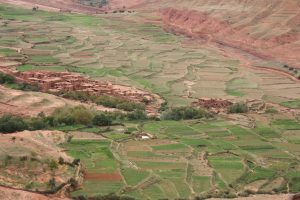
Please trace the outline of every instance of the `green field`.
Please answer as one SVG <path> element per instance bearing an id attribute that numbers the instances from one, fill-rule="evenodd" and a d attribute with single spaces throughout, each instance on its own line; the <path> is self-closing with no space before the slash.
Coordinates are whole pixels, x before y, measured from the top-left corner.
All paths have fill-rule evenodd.
<path id="1" fill-rule="evenodd" d="M 187 46 L 180 47 L 185 38 L 167 32 L 160 26 L 150 23 L 142 23 L 132 20 L 126 20 L 121 16 L 116 16 L 112 14 L 105 14 L 97 16 L 92 16 L 80 14 L 60 13 L 54 13 L 42 11 L 33 12 L 29 10 L 14 8 L 1 3 L 0 8 L 0 16 L 3 20 L 7 20 L 5 26 L 0 26 L 0 56 L 20 57 L 24 65 L 16 68 L 21 71 L 34 70 L 68 71 L 82 73 L 96 79 L 104 79 L 124 84 L 132 85 L 142 89 L 146 89 L 159 94 L 167 100 L 171 106 L 186 105 L 192 102 L 194 98 L 211 96 L 220 98 L 227 97 L 239 99 L 250 98 L 260 98 L 264 95 L 271 99 L 278 99 L 280 95 L 276 93 L 276 81 L 269 83 L 268 87 L 259 85 L 254 77 L 266 78 L 267 74 L 258 73 L 239 67 L 240 61 L 220 55 L 218 51 L 213 49 L 195 48 Z M 296 90 L 291 87 L 286 90 L 285 99 L 281 101 L 282 105 L 293 108 L 299 107 L 295 95 Z M 191 99 L 186 96 L 187 90 L 191 90 Z M 22 52 L 18 52 L 12 48 L 22 48 Z M 85 3 L 94 4 L 94 1 L 82 1 Z M 74 26 L 85 31 L 75 31 Z M 193 83 L 191 87 L 187 85 L 186 81 Z M 19 33 L 25 31 L 24 35 Z"/>
<path id="2" fill-rule="evenodd" d="M 117 150 L 115 145 L 111 146 L 109 140 L 95 141 L 79 141 L 75 140 L 70 143 L 63 145 L 71 156 L 81 159 L 89 172 L 108 173 L 117 172 L 122 174 L 123 181 L 117 181 L 85 180 L 82 189 L 73 193 L 74 196 L 85 194 L 102 195 L 113 191 L 120 195 L 130 196 L 138 199 L 143 198 L 155 199 L 166 198 L 192 197 L 192 190 L 198 195 L 211 194 L 211 188 L 218 188 L 224 192 L 218 195 L 232 194 L 243 191 L 243 186 L 261 181 L 267 182 L 256 189 L 267 192 L 276 191 L 285 191 L 287 186 L 276 185 L 264 187 L 280 176 L 289 184 L 293 191 L 297 190 L 299 186 L 297 182 L 299 174 L 295 166 L 300 166 L 298 159 L 299 154 L 290 150 L 295 144 L 279 145 L 276 139 L 282 139 L 285 131 L 290 128 L 296 129 L 295 122 L 274 120 L 271 126 L 261 125 L 253 129 L 248 129 L 220 120 L 214 121 L 180 121 L 176 122 L 170 121 L 147 122 L 143 125 L 143 129 L 155 134 L 157 139 L 150 141 L 136 141 L 129 139 L 117 142 L 121 146 Z M 208 165 L 198 162 L 198 154 L 203 152 L 207 155 L 203 159 Z M 173 127 L 182 127 L 176 131 L 168 131 Z M 119 141 L 111 136 L 110 140 Z M 177 139 L 177 135 L 182 135 L 181 139 Z M 234 139 L 225 139 L 234 135 Z M 126 150 L 132 147 L 136 150 Z M 193 134 L 188 133 L 193 129 Z M 110 134 L 114 134 L 114 128 Z M 133 124 L 128 124 L 129 128 Z M 300 148 L 298 143 L 296 148 Z"/>
<path id="3" fill-rule="evenodd" d="M 75 139 L 60 145 L 68 155 L 82 162 L 84 174 L 83 183 L 76 191 L 72 192 L 72 196 L 95 196 L 113 193 L 138 199 L 191 199 L 197 196 L 231 197 L 241 193 L 250 193 L 245 188 L 260 181 L 264 183 L 250 192 L 265 193 L 300 192 L 300 118 L 299 113 L 262 113 L 252 112 L 249 120 L 254 120 L 255 128 L 243 124 L 245 115 L 235 115 L 239 119 L 232 119 L 225 114 L 211 119 L 173 121 L 163 120 L 148 120 L 141 122 L 135 121 L 129 122 L 117 119 L 119 126 L 112 126 L 109 131 L 104 131 L 106 127 L 80 126 L 62 126 L 55 129 L 65 132 L 76 131 L 101 135 L 102 139 Z M 287 78 L 277 74 L 253 70 L 244 66 L 237 60 L 221 53 L 213 46 L 205 48 L 200 44 L 192 44 L 183 37 L 166 32 L 163 27 L 152 22 L 158 18 L 151 18 L 146 24 L 139 21 L 139 16 L 147 16 L 148 13 L 135 13 L 138 17 L 133 19 L 131 15 L 116 15 L 112 13 L 95 15 L 88 15 L 72 13 L 53 13 L 15 8 L 0 3 L 0 53 L 1 63 L 14 66 L 16 61 L 21 64 L 15 68 L 19 71 L 41 70 L 56 71 L 67 71 L 86 75 L 93 79 L 109 81 L 151 91 L 158 94 L 166 100 L 169 107 L 186 106 L 201 97 L 223 98 L 238 102 L 250 99 L 264 100 L 289 108 L 299 108 L 299 89 Z M 154 139 L 142 140 L 134 134 L 144 132 L 151 134 Z M 99 6 L 98 2 L 82 0 L 81 3 Z M 267 63 L 257 59 L 256 66 L 265 66 Z M 282 179 L 282 184 L 272 184 L 276 179 Z M 48 104 L 46 99 L 34 105 Z M 130 130 L 131 134 L 124 134 L 124 130 Z"/>
<path id="4" fill-rule="evenodd" d="M 281 105 L 282 105 L 289 108 L 297 108 L 295 109 L 300 108 L 300 101 L 298 100 L 294 100 L 290 101 L 282 102 Z"/>

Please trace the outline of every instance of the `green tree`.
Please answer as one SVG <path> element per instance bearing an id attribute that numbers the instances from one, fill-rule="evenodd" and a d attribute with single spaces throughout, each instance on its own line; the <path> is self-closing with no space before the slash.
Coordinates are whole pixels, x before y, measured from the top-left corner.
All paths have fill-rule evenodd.
<path id="1" fill-rule="evenodd" d="M 28 123 L 30 131 L 31 130 L 41 130 L 47 128 L 48 125 L 47 122 L 43 121 L 45 120 L 41 118 L 32 118 Z"/>
<path id="2" fill-rule="evenodd" d="M 240 103 L 236 103 L 230 106 L 229 109 L 229 113 L 245 113 L 249 111 L 247 110 L 249 110 L 247 105 L 245 103 L 241 102 Z"/>
<path id="3" fill-rule="evenodd" d="M 128 119 L 131 120 L 145 120 L 147 119 L 147 115 L 146 115 L 145 111 L 138 109 L 137 109 L 132 112 L 128 114 Z"/>
<path id="4" fill-rule="evenodd" d="M 0 84 L 6 84 L 4 83 L 11 84 L 16 82 L 16 81 L 14 77 L 0 72 Z"/>
<path id="5" fill-rule="evenodd" d="M 53 122 L 54 125 L 60 124 L 65 125 L 72 125 L 76 124 L 89 125 L 92 123 L 92 120 L 94 116 L 94 113 L 90 110 L 86 108 L 83 106 L 77 106 L 75 107 L 66 107 L 58 109 L 55 110 L 52 115 L 53 119 L 54 119 Z"/>
<path id="6" fill-rule="evenodd" d="M 28 128 L 27 125 L 21 117 L 15 116 L 8 114 L 10 115 L 5 115 L 0 118 L 0 132 L 5 133 L 11 133 L 15 132 L 22 131 Z"/>
<path id="7" fill-rule="evenodd" d="M 76 125 L 77 124 L 87 125 L 91 124 L 93 117 L 94 117 L 92 112 L 83 106 L 76 106 L 78 107 L 74 107 L 71 111 L 73 117 L 74 117 Z"/>
<path id="8" fill-rule="evenodd" d="M 100 114 L 95 115 L 95 117 L 93 119 L 93 124 L 97 126 L 110 126 L 112 123 L 112 117 L 108 115 L 106 115 L 102 113 Z"/>

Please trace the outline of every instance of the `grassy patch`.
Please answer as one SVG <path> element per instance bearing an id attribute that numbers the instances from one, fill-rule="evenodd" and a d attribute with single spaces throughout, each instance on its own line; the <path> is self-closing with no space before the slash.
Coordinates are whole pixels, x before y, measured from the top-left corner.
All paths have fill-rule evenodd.
<path id="1" fill-rule="evenodd" d="M 211 177 L 209 176 L 193 176 L 192 178 L 193 188 L 195 192 L 199 193 L 210 190 L 211 186 L 210 180 L 211 182 Z"/>
<path id="2" fill-rule="evenodd" d="M 250 183 L 260 180 L 266 180 L 271 178 L 274 177 L 275 173 L 275 171 L 265 168 L 259 167 L 254 168 L 249 174 L 248 172 L 247 176 L 242 179 L 248 183 Z"/>
<path id="3" fill-rule="evenodd" d="M 231 183 L 237 179 L 242 175 L 244 171 L 244 167 L 239 157 L 226 157 L 212 156 L 214 157 L 209 157 L 209 161 L 212 166 L 217 172 L 221 174 L 224 179 L 225 179 L 227 183 Z"/>
<path id="4" fill-rule="evenodd" d="M 0 55 L 5 56 L 11 56 L 16 55 L 16 51 L 13 50 L 8 48 L 0 48 Z"/>
<path id="5" fill-rule="evenodd" d="M 130 151 L 126 154 L 130 157 L 141 158 L 150 158 L 148 159 L 153 158 L 174 158 L 174 156 L 164 155 L 157 154 L 153 152 L 147 151 Z"/>
<path id="6" fill-rule="evenodd" d="M 139 183 L 145 179 L 149 174 L 149 172 L 145 171 L 137 170 L 129 168 L 124 168 L 123 170 L 122 168 L 122 173 L 124 177 L 127 184 L 133 186 L 137 185 Z"/>
<path id="7" fill-rule="evenodd" d="M 58 59 L 51 56 L 31 56 L 30 59 L 32 61 L 29 61 L 37 64 L 41 64 L 46 63 L 44 64 L 53 63 L 58 63 L 59 61 Z"/>
<path id="8" fill-rule="evenodd" d="M 80 73 L 88 75 L 92 77 L 102 77 L 110 75 L 111 76 L 117 77 L 121 77 L 123 74 L 123 72 L 116 69 L 106 68 L 94 68 L 76 67 L 77 68 L 73 67 L 72 68 L 68 68 L 69 71 L 74 72 Z"/>
<path id="9" fill-rule="evenodd" d="M 258 125 L 255 130 L 255 132 L 256 132 L 260 135 L 267 138 L 279 138 L 280 136 L 280 134 L 278 132 L 271 128 L 266 126 L 260 125 Z"/>
<path id="10" fill-rule="evenodd" d="M 286 179 L 287 178 L 289 182 L 290 192 L 294 192 L 295 193 L 300 191 L 300 173 L 297 171 L 292 171 L 294 172 L 290 172 L 286 175 Z"/>
<path id="11" fill-rule="evenodd" d="M 62 146 L 67 149 L 68 154 L 75 158 L 77 158 L 81 160 L 85 166 L 88 172 L 98 173 L 113 172 L 117 170 L 117 162 L 114 158 L 109 148 L 110 142 L 106 140 L 73 140 L 69 143 L 67 143 Z"/>
<path id="12" fill-rule="evenodd" d="M 136 164 L 140 167 L 146 169 L 182 169 L 184 168 L 186 164 L 184 163 L 168 162 L 156 162 L 140 161 L 135 161 Z"/>
<path id="13" fill-rule="evenodd" d="M 19 71 L 26 71 L 39 70 L 54 71 L 58 71 L 58 72 L 62 71 L 66 71 L 66 68 L 62 66 L 42 66 L 26 65 L 20 65 L 22 66 L 18 66 L 17 69 Z"/>
<path id="14" fill-rule="evenodd" d="M 272 123 L 273 126 L 277 128 L 279 128 L 285 130 L 300 130 L 300 123 L 294 120 L 286 119 L 279 119 L 281 120 L 277 120 Z"/>
<path id="15" fill-rule="evenodd" d="M 83 195 L 84 196 L 88 195 L 89 196 L 95 196 L 106 195 L 111 193 L 115 193 L 119 191 L 122 188 L 123 184 L 122 182 L 115 182 L 117 181 L 111 182 L 107 181 L 91 180 L 87 180 L 85 181 L 84 182 L 82 188 L 72 193 L 73 198 L 74 197 Z"/>
<path id="16" fill-rule="evenodd" d="M 151 186 L 141 191 L 147 196 L 151 198 L 149 199 L 162 199 L 166 198 L 165 194 L 164 193 L 160 187 L 156 184 Z"/>
<path id="17" fill-rule="evenodd" d="M 279 104 L 283 106 L 290 108 L 295 109 L 296 109 L 300 108 L 300 100 L 293 100 L 291 101 L 286 101 Z"/>
<path id="18" fill-rule="evenodd" d="M 179 143 L 177 143 L 175 144 L 160 145 L 158 146 L 152 146 L 152 149 L 156 151 L 173 150 L 187 149 L 187 146 L 186 145 Z"/>
<path id="19" fill-rule="evenodd" d="M 206 147 L 211 145 L 210 141 L 209 141 L 205 139 L 193 139 L 185 138 L 187 139 L 182 139 L 181 141 L 182 143 L 190 146 L 199 148 L 204 147 Z"/>
<path id="20" fill-rule="evenodd" d="M 91 27 L 97 26 L 103 24 L 103 19 L 99 17 L 92 16 L 80 14 L 76 14 L 56 13 L 48 12 L 39 10 L 34 12 L 32 10 L 28 9 L 24 9 L 16 7 L 8 6 L 9 5 L 0 4 L 0 17 L 6 19 L 22 20 L 38 22 L 45 22 L 58 21 L 68 23 L 73 25 Z"/>
<path id="21" fill-rule="evenodd" d="M 241 97 L 245 95 L 245 92 L 241 91 L 243 89 L 253 89 L 257 88 L 257 84 L 255 83 L 253 83 L 245 79 L 241 78 L 234 78 L 228 82 L 226 86 L 227 86 L 226 91 L 228 95 L 234 96 Z"/>

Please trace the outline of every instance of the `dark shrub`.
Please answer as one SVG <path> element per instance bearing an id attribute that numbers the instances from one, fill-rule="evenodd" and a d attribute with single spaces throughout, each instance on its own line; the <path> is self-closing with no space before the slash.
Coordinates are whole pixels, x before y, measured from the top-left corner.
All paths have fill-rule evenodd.
<path id="1" fill-rule="evenodd" d="M 100 114 L 96 115 L 93 119 L 93 124 L 97 126 L 108 126 L 112 124 L 112 117 L 108 115 L 106 115 L 102 113 L 103 114 Z"/>
<path id="2" fill-rule="evenodd" d="M 167 110 L 162 113 L 161 119 L 166 120 L 180 120 L 195 119 L 208 118 L 213 116 L 209 113 L 203 110 L 191 107 L 177 107 L 179 108 L 175 108 L 169 109 Z"/>
<path id="3" fill-rule="evenodd" d="M 145 120 L 147 119 L 147 115 L 146 115 L 145 111 L 138 109 L 132 112 L 127 115 L 129 121 L 130 120 Z"/>
<path id="4" fill-rule="evenodd" d="M 54 119 L 53 124 L 70 125 L 78 124 L 87 125 L 91 124 L 94 116 L 94 113 L 90 110 L 82 106 L 77 106 L 75 107 L 66 107 L 57 109 L 53 112 L 52 116 Z"/>
<path id="5" fill-rule="evenodd" d="M 41 130 L 47 128 L 48 125 L 47 122 L 46 122 L 41 118 L 32 118 L 28 123 L 29 129 L 32 130 Z"/>
<path id="6" fill-rule="evenodd" d="M 25 91 L 39 91 L 39 86 L 35 84 L 20 83 L 20 85 L 19 83 L 16 89 L 22 90 Z"/>
<path id="7" fill-rule="evenodd" d="M 124 102 L 119 104 L 115 107 L 118 109 L 124 110 L 127 111 L 133 111 L 137 109 L 140 110 L 144 110 L 145 108 L 143 104 L 130 102 Z"/>
<path id="8" fill-rule="evenodd" d="M 15 132 L 22 131 L 28 128 L 26 124 L 21 117 L 10 115 L 5 115 L 0 118 L 0 132 L 5 133 L 11 133 Z"/>
<path id="9" fill-rule="evenodd" d="M 0 84 L 6 84 L 4 83 L 11 84 L 16 82 L 14 81 L 16 81 L 14 77 L 0 72 Z"/>
<path id="10" fill-rule="evenodd" d="M 236 103 L 229 107 L 229 113 L 247 113 L 249 109 L 248 110 L 248 106 L 244 103 L 240 102 L 241 103 Z"/>

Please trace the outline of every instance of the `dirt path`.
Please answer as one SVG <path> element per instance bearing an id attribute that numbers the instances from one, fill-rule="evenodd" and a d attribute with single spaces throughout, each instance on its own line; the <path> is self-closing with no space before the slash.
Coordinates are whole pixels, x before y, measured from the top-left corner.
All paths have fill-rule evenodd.
<path id="1" fill-rule="evenodd" d="M 287 77 L 292 80 L 300 83 L 300 79 L 296 78 L 298 77 L 293 76 L 287 72 L 283 71 L 283 70 L 271 68 L 259 66 L 250 66 L 250 68 L 257 70 L 270 72 L 280 74 Z"/>

